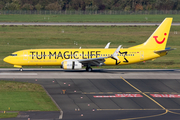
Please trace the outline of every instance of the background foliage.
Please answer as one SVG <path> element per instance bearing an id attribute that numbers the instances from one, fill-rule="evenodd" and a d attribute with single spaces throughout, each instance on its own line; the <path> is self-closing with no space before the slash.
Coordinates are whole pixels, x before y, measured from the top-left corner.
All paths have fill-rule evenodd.
<path id="1" fill-rule="evenodd" d="M 132 10 L 130 11 L 153 10 L 180 10 L 180 0 L 0 0 L 0 10 L 57 10 L 55 11 L 62 10 L 106 10 L 122 10 L 127 11 Z"/>

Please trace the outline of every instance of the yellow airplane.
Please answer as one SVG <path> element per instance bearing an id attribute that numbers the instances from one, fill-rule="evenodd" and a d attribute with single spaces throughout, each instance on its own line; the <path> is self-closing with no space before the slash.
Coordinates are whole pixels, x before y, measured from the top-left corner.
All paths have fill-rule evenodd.
<path id="1" fill-rule="evenodd" d="M 5 58 L 4 57 L 4 61 L 10 64 L 13 64 L 15 68 L 16 67 L 20 68 L 20 71 L 23 71 L 22 66 L 60 66 L 64 69 L 80 69 L 84 66 L 86 66 L 86 71 L 92 71 L 92 70 L 91 66 L 116 65 L 124 65 L 141 62 L 144 61 L 153 59 L 166 55 L 168 51 L 173 50 L 174 49 L 169 48 L 165 48 L 167 42 L 170 29 L 172 21 L 173 18 L 165 18 L 164 20 L 154 32 L 147 40 L 147 41 L 142 44 L 132 47 L 126 49 L 122 48 L 121 49 L 121 45 L 116 49 L 109 49 L 109 47 L 110 43 L 107 44 L 105 48 L 101 49 L 47 49 L 30 49 L 18 51 L 13 53 Z"/>

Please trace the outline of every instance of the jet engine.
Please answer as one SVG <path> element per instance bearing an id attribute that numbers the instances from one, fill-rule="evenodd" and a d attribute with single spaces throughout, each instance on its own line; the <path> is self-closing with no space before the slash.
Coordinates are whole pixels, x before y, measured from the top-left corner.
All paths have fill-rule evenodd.
<path id="1" fill-rule="evenodd" d="M 62 64 L 63 69 L 70 69 L 68 70 L 75 69 L 81 69 L 82 67 L 82 63 L 78 62 L 79 61 L 68 60 L 67 61 L 63 61 Z"/>

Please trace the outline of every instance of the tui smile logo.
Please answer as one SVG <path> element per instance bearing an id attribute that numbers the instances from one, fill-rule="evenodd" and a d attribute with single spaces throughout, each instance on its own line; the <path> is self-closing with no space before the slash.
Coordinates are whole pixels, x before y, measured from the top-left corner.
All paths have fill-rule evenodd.
<path id="1" fill-rule="evenodd" d="M 160 41 L 157 40 L 158 36 L 153 36 L 153 37 L 158 44 L 162 44 L 165 40 L 165 38 L 164 38 L 162 39 L 164 40 Z M 166 34 L 168 33 L 164 33 L 164 36 L 168 35 Z"/>

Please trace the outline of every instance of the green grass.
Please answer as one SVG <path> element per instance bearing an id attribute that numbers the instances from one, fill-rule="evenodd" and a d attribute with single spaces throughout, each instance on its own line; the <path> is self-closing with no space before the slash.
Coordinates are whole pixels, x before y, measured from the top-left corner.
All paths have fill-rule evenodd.
<path id="1" fill-rule="evenodd" d="M 3 63 L 3 58 L 16 51 L 25 49 L 44 48 L 79 48 L 80 46 L 83 48 L 103 48 L 109 42 L 111 42 L 110 48 L 116 48 L 120 45 L 123 45 L 123 48 L 129 47 L 140 44 L 146 41 L 151 34 L 153 33 L 157 26 L 133 26 L 135 27 L 130 26 L 124 27 L 126 26 L 107 26 L 103 27 L 97 26 L 43 26 L 0 26 L 0 45 L 1 49 L 0 54 L 0 67 L 14 67 L 4 62 Z M 179 60 L 180 56 L 180 35 L 179 30 L 180 32 L 180 26 L 172 26 L 167 45 L 167 47 L 177 48 L 176 50 L 170 51 L 168 55 L 157 59 L 154 61 L 150 61 L 143 63 L 114 67 L 116 66 L 108 67 L 104 68 L 180 68 Z M 178 31 L 178 34 L 174 34 L 174 31 Z M 75 45 L 74 46 L 74 41 L 79 44 Z"/>
<path id="2" fill-rule="evenodd" d="M 0 118 L 13 118 L 17 116 L 19 114 L 17 113 L 0 113 Z"/>
<path id="3" fill-rule="evenodd" d="M 180 22 L 180 16 L 178 15 L 158 15 L 22 15 L 16 14 L 18 15 L 0 15 L 0 22 L 162 22 L 163 19 L 167 17 L 172 17 L 174 18 L 173 22 Z M 149 19 L 146 19 L 147 18 Z"/>
<path id="4" fill-rule="evenodd" d="M 4 81 L 1 80 L 0 83 L 1 87 L 0 88 L 0 111 L 58 111 L 58 109 L 49 97 L 41 86 L 37 84 L 27 83 L 24 82 Z"/>

